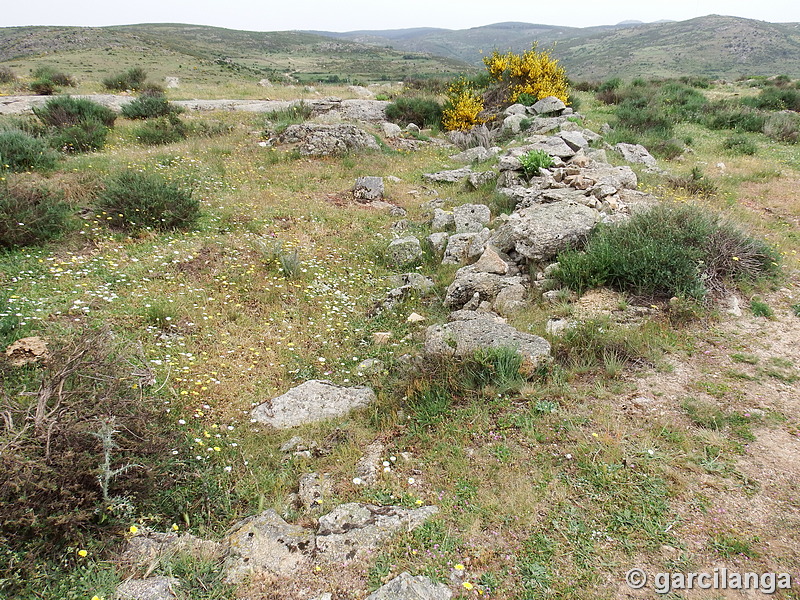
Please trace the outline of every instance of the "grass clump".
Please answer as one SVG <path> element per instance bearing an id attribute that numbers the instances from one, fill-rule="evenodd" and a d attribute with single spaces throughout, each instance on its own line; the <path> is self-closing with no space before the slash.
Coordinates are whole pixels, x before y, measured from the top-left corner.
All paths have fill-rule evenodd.
<path id="1" fill-rule="evenodd" d="M 200 215 L 199 202 L 192 198 L 191 192 L 169 183 L 159 176 L 135 171 L 124 171 L 108 180 L 104 191 L 100 194 L 99 207 L 111 216 L 110 224 L 128 230 L 136 230 L 150 228 L 161 230 L 184 229 L 192 225 Z"/>
<path id="2" fill-rule="evenodd" d="M 45 187 L 30 187 L 15 183 L 1 182 L 0 187 L 0 247 L 26 246 L 43 243 L 58 237 L 68 229 L 71 210 L 59 194 Z"/>
<path id="3" fill-rule="evenodd" d="M 109 131 L 101 122 L 91 119 L 75 125 L 57 129 L 51 134 L 49 138 L 51 146 L 66 153 L 79 153 L 95 151 L 101 149 L 105 144 Z"/>
<path id="4" fill-rule="evenodd" d="M 16 130 L 0 131 L 0 172 L 5 169 L 15 172 L 35 170 L 49 170 L 54 168 L 58 159 L 58 154 L 49 147 L 42 139 L 34 137 L 22 131 Z"/>
<path id="5" fill-rule="evenodd" d="M 33 80 L 30 85 L 31 91 L 38 95 L 51 95 L 57 92 L 60 87 L 75 87 L 76 83 L 74 79 L 69 75 L 58 70 L 54 67 L 47 65 L 43 65 L 32 71 Z"/>
<path id="6" fill-rule="evenodd" d="M 764 134 L 775 140 L 794 144 L 800 140 L 800 115 L 788 112 L 783 112 L 779 113 L 775 113 L 766 118 L 763 128 Z"/>
<path id="7" fill-rule="evenodd" d="M 122 106 L 121 112 L 124 117 L 131 119 L 145 119 L 165 116 L 181 112 L 183 110 L 168 101 L 165 95 L 161 94 L 143 94 L 134 100 Z"/>
<path id="8" fill-rule="evenodd" d="M 527 153 L 519 157 L 520 162 L 522 165 L 527 177 L 530 177 L 538 175 L 540 169 L 547 169 L 553 166 L 553 159 L 545 150 L 532 150 Z"/>
<path id="9" fill-rule="evenodd" d="M 132 67 L 126 71 L 103 79 L 102 84 L 107 90 L 116 91 L 139 90 L 144 85 L 147 75 L 143 68 L 137 67 Z"/>
<path id="10" fill-rule="evenodd" d="M 582 291 L 592 287 L 607 286 L 623 291 L 658 297 L 681 297 L 704 298 L 708 293 L 721 292 L 730 283 L 740 279 L 753 280 L 776 271 L 776 253 L 763 242 L 746 234 L 732 224 L 698 207 L 661 205 L 648 211 L 634 215 L 628 222 L 617 226 L 599 226 L 591 237 L 584 252 L 574 250 L 561 253 L 555 276 L 572 289 Z"/>
<path id="11" fill-rule="evenodd" d="M 313 108 L 302 100 L 285 109 L 273 111 L 266 113 L 267 130 L 276 134 L 280 134 L 290 125 L 302 123 L 310 119 L 313 113 Z"/>
<path id="12" fill-rule="evenodd" d="M 745 135 L 735 134 L 725 138 L 722 144 L 722 148 L 734 155 L 744 155 L 751 156 L 756 154 L 757 150 L 756 144 Z"/>
<path id="13" fill-rule="evenodd" d="M 13 83 L 17 81 L 17 77 L 13 70 L 6 66 L 0 66 L 0 84 L 6 84 Z"/>
<path id="14" fill-rule="evenodd" d="M 440 103 L 433 99 L 422 98 L 418 97 L 400 97 L 386 107 L 386 117 L 390 121 L 403 126 L 413 123 L 421 127 L 434 128 L 442 127 L 442 107 Z"/>

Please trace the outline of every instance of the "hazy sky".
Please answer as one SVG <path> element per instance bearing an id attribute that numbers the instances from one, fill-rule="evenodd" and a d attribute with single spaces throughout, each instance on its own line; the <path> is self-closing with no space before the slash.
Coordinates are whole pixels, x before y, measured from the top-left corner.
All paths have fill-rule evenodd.
<path id="1" fill-rule="evenodd" d="M 419 0 L 224 0 L 35 0 L 21 1 L 6 0 L 0 14 L 0 26 L 39 25 L 70 25 L 89 26 L 165 22 L 189 23 L 258 31 L 305 29 L 344 31 L 363 29 L 387 29 L 425 26 L 460 29 L 506 21 L 513 21 L 582 27 L 615 24 L 624 20 L 656 21 L 661 19 L 680 20 L 711 14 L 729 15 L 775 22 L 800 22 L 800 3 L 796 0 L 677 0 L 654 2 L 643 0 L 572 0 L 557 2 L 526 0 L 451 0 L 443 1 Z"/>

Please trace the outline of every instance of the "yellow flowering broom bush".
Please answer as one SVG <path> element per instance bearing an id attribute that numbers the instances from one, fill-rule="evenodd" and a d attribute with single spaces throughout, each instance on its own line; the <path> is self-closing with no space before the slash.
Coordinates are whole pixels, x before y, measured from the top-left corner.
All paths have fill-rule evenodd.
<path id="1" fill-rule="evenodd" d="M 444 107 L 442 119 L 442 124 L 447 131 L 459 130 L 466 131 L 485 121 L 479 115 L 484 109 L 484 102 L 482 97 L 471 82 L 464 78 L 461 78 L 449 86 L 447 94 L 447 100 Z"/>
<path id="2" fill-rule="evenodd" d="M 557 59 L 552 58 L 550 51 L 538 51 L 536 42 L 529 49 L 521 54 L 509 52 L 501 54 L 495 49 L 490 56 L 485 57 L 483 61 L 489 74 L 492 79 L 508 88 L 506 101 L 515 103 L 523 93 L 540 99 L 550 96 L 555 96 L 566 103 L 569 95 L 568 84 L 565 69 L 558 64 Z"/>

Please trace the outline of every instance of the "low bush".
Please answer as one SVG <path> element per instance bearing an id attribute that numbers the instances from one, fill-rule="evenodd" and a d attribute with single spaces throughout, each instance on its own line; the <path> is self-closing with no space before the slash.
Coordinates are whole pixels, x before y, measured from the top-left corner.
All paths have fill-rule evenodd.
<path id="1" fill-rule="evenodd" d="M 187 137 L 187 127 L 180 118 L 173 114 L 148 120 L 141 125 L 134 128 L 133 133 L 139 142 L 146 145 L 163 145 L 177 142 Z"/>
<path id="2" fill-rule="evenodd" d="M 114 111 L 88 99 L 76 98 L 66 95 L 50 99 L 42 106 L 33 108 L 34 113 L 44 125 L 58 128 L 75 126 L 81 123 L 94 120 L 107 127 L 113 127 L 116 117 Z"/>
<path id="3" fill-rule="evenodd" d="M 71 213 L 71 208 L 62 200 L 62 195 L 47 188 L 22 185 L 18 182 L 10 183 L 4 180 L 0 185 L 0 247 L 28 246 L 43 243 L 58 237 L 68 230 Z"/>
<path id="4" fill-rule="evenodd" d="M 789 112 L 773 113 L 766 119 L 763 129 L 764 134 L 771 138 L 782 142 L 797 143 L 800 138 L 800 115 Z"/>
<path id="5" fill-rule="evenodd" d="M 137 67 L 133 67 L 124 72 L 103 79 L 102 84 L 107 90 L 116 91 L 139 90 L 145 82 L 147 75 L 143 68 Z"/>
<path id="6" fill-rule="evenodd" d="M 159 176 L 135 171 L 125 171 L 107 180 L 105 190 L 100 194 L 99 208 L 107 212 L 112 218 L 108 223 L 118 227 L 129 230 L 148 228 L 163 230 L 187 228 L 193 224 L 199 216 L 199 202 L 192 198 L 191 192 L 169 183 Z"/>
<path id="7" fill-rule="evenodd" d="M 66 87 L 75 87 L 76 83 L 73 77 L 49 65 L 42 65 L 35 69 L 32 73 L 33 78 L 36 80 L 46 80 L 52 82 L 55 86 Z"/>
<path id="8" fill-rule="evenodd" d="M 555 275 L 566 286 L 579 291 L 594 287 L 609 286 L 624 291 L 658 297 L 684 297 L 701 298 L 710 293 L 723 291 L 725 286 L 738 279 L 753 279 L 776 272 L 776 253 L 763 242 L 746 234 L 735 226 L 699 208 L 687 205 L 674 206 L 662 205 L 645 212 L 636 214 L 626 223 L 617 226 L 601 225 L 592 235 L 584 252 L 573 250 L 559 255 L 559 267 Z"/>
<path id="9" fill-rule="evenodd" d="M 388 120 L 403 126 L 413 123 L 421 127 L 441 127 L 442 121 L 442 107 L 436 100 L 432 99 L 417 97 L 400 97 L 386 107 L 386 116 Z"/>
<path id="10" fill-rule="evenodd" d="M 0 131 L 0 173 L 5 169 L 15 172 L 34 170 L 48 170 L 54 168 L 58 159 L 58 154 L 51 149 L 43 140 L 32 136 L 25 132 L 17 130 Z"/>
<path id="11" fill-rule="evenodd" d="M 745 135 L 737 134 L 726 137 L 722 144 L 722 148 L 734 155 L 755 155 L 757 151 L 757 145 Z"/>
<path id="12" fill-rule="evenodd" d="M 699 167 L 695 166 L 687 176 L 672 176 L 668 178 L 669 185 L 675 189 L 681 189 L 693 195 L 710 196 L 716 193 L 718 188 L 715 183 L 707 178 Z"/>
<path id="13" fill-rule="evenodd" d="M 800 90 L 794 89 L 787 87 L 777 87 L 771 86 L 763 88 L 757 96 L 742 99 L 743 104 L 762 110 L 772 111 L 789 110 L 797 112 L 800 111 Z"/>
<path id="14" fill-rule="evenodd" d="M 132 377 L 132 359 L 146 362 L 116 346 L 109 332 L 76 331 L 50 341 L 50 357 L 46 367 L 37 371 L 0 365 L 4 388 L 5 427 L 0 432 L 4 452 L 0 460 L 0 539 L 4 540 L 0 556 L 0 597 L 34 598 L 31 589 L 43 590 L 49 566 L 72 559 L 76 548 L 84 548 L 102 536 L 112 540 L 124 526 L 126 530 L 135 509 L 147 510 L 147 500 L 175 483 L 171 472 L 176 466 L 169 449 L 181 445 L 180 437 L 168 421 L 161 403 L 143 392 L 142 384 L 147 385 L 148 369 Z M 109 461 L 103 456 L 105 446 L 110 446 Z M 65 598 L 90 597 L 86 595 L 73 596 L 71 589 Z"/>
<path id="15" fill-rule="evenodd" d="M 169 102 L 164 94 L 143 94 L 134 100 L 122 106 L 121 112 L 124 117 L 131 119 L 145 119 L 159 117 L 182 112 L 181 108 Z"/>
<path id="16" fill-rule="evenodd" d="M 652 104 L 648 98 L 641 96 L 628 98 L 622 101 L 618 106 L 615 113 L 617 118 L 617 128 L 624 128 L 638 133 L 652 135 L 662 138 L 671 138 L 673 131 L 673 119 L 663 112 L 658 105 Z"/>
<path id="17" fill-rule="evenodd" d="M 730 101 L 718 101 L 705 106 L 706 113 L 701 119 L 702 124 L 712 130 L 729 129 L 744 132 L 762 132 L 767 116 L 762 112 L 751 107 Z"/>
<path id="18" fill-rule="evenodd" d="M 95 119 L 88 119 L 71 126 L 58 128 L 50 134 L 49 138 L 51 146 L 66 153 L 79 153 L 95 151 L 101 149 L 105 144 L 109 129 L 99 121 Z"/>
<path id="19" fill-rule="evenodd" d="M 17 77 L 13 70 L 6 66 L 0 66 L 0 84 L 6 84 L 13 83 L 17 81 Z"/>

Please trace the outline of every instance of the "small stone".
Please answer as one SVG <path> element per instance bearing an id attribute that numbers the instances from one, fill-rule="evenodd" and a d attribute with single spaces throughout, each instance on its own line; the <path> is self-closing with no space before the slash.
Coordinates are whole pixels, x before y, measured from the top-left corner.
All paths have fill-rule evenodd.
<path id="1" fill-rule="evenodd" d="M 367 176 L 369 177 L 361 177 L 357 178 L 355 184 L 353 192 L 354 198 L 358 200 L 368 202 L 374 200 L 382 200 L 384 193 L 384 183 L 382 177 Z"/>
<path id="2" fill-rule="evenodd" d="M 369 358 L 361 362 L 357 367 L 357 374 L 365 376 L 371 376 L 379 374 L 385 370 L 385 364 L 381 360 L 374 358 Z"/>
<path id="3" fill-rule="evenodd" d="M 473 268 L 475 272 L 492 273 L 501 275 L 505 275 L 508 271 L 508 264 L 501 258 L 497 252 L 490 247 L 486 247 L 483 253 L 476 263 L 474 263 Z"/>
<path id="4" fill-rule="evenodd" d="M 396 266 L 401 266 L 406 265 L 422 258 L 423 252 L 419 240 L 413 236 L 405 236 L 407 237 L 397 238 L 390 243 L 386 251 L 386 256 L 390 263 Z"/>
<path id="5" fill-rule="evenodd" d="M 175 592 L 180 585 L 180 581 L 176 578 L 159 576 L 142 579 L 129 579 L 118 586 L 114 596 L 116 600 L 173 600 L 176 596 Z"/>
<path id="6" fill-rule="evenodd" d="M 39 336 L 22 338 L 14 342 L 7 347 L 5 353 L 10 364 L 16 367 L 39 362 L 48 358 L 47 342 Z"/>
<path id="7" fill-rule="evenodd" d="M 392 337 L 392 332 L 374 332 L 372 335 L 373 343 L 377 345 L 384 345 L 388 344 Z"/>
<path id="8" fill-rule="evenodd" d="M 420 315 L 414 312 L 410 314 L 406 320 L 409 323 L 415 324 L 420 323 L 425 321 L 426 319 L 424 316 Z"/>

